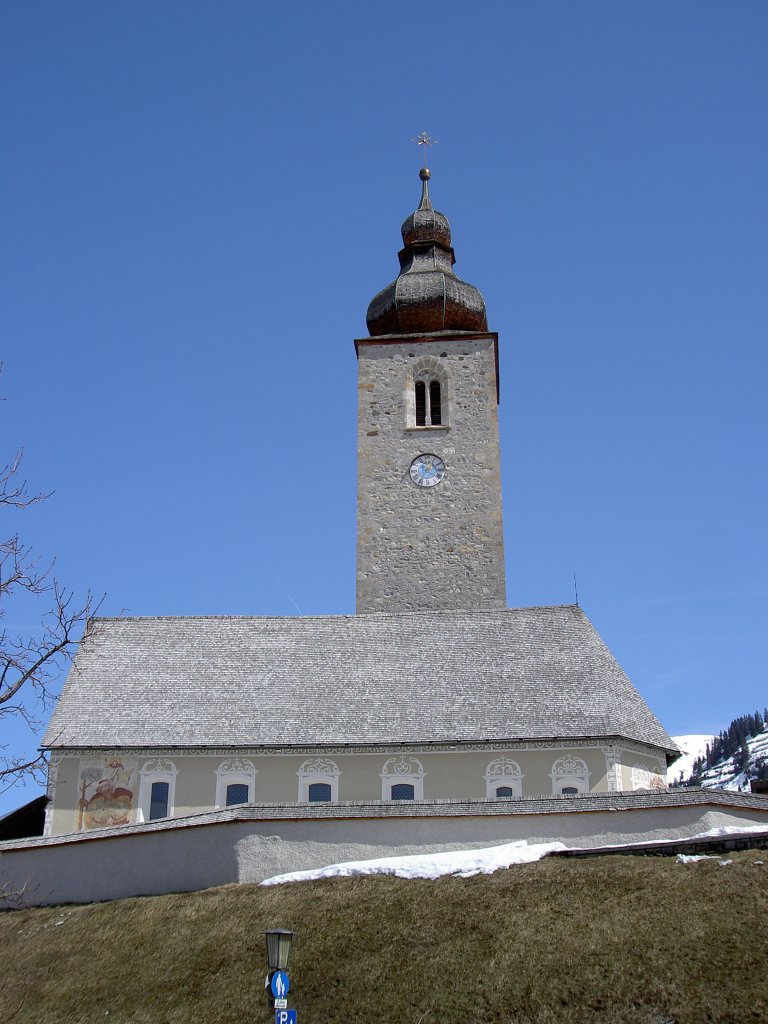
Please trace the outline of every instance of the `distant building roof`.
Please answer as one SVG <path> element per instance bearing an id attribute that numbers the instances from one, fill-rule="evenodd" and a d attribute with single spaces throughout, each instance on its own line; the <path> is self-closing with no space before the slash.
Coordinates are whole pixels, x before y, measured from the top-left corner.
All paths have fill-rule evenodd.
<path id="1" fill-rule="evenodd" d="M 50 800 L 44 793 L 10 812 L 0 817 L 0 841 L 40 836 L 44 834 L 45 816 L 45 808 Z"/>
<path id="2" fill-rule="evenodd" d="M 317 746 L 347 744 L 405 744 L 621 736 L 677 753 L 675 746 L 578 606 L 560 606 L 469 612 L 463 611 L 306 617 L 161 617 L 97 619 L 92 623 L 93 640 L 79 651 L 44 738 L 47 747 Z"/>

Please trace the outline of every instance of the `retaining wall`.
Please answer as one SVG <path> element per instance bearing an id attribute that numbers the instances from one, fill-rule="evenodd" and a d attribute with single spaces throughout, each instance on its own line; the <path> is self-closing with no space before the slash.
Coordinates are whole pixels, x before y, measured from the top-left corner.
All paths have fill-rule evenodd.
<path id="1" fill-rule="evenodd" d="M 768 826 L 768 797 L 705 790 L 661 793 L 591 794 L 580 797 L 550 797 L 509 801 L 423 801 L 405 804 L 251 805 L 189 817 L 62 836 L 0 843 L 0 886 L 10 894 L 23 893 L 19 902 L 25 905 L 96 902 L 131 896 L 196 890 L 228 883 L 257 882 L 288 871 L 316 868 L 341 861 L 492 846 L 523 839 L 531 843 L 558 840 L 576 848 L 593 848 L 628 843 L 686 839 L 716 827 Z"/>

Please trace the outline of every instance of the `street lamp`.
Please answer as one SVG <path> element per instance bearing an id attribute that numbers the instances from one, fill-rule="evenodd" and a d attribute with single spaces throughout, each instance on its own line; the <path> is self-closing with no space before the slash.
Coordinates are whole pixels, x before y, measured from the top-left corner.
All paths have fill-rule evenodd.
<path id="1" fill-rule="evenodd" d="M 279 970 L 286 970 L 292 941 L 295 934 L 293 931 L 282 929 L 273 929 L 265 932 L 267 949 L 267 958 L 270 971 Z"/>

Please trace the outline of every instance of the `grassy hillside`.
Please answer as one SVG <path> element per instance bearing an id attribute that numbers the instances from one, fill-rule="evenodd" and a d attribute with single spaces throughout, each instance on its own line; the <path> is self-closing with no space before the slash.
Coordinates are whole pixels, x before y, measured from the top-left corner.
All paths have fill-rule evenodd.
<path id="1" fill-rule="evenodd" d="M 0 913 L 1 980 L 0 1022 L 96 1022 L 243 1024 L 270 1019 L 263 987 L 265 970 L 263 931 L 268 927 L 292 927 L 299 932 L 292 956 L 290 1005 L 297 1007 L 299 1023 L 473 1024 L 477 1022 L 555 1024 L 694 1024 L 768 1021 L 768 855 L 763 850 L 736 854 L 728 867 L 713 860 L 682 866 L 672 858 L 609 857 L 581 860 L 552 859 L 477 878 L 405 881 L 386 877 L 331 880 L 278 887 L 230 886 L 194 894 L 126 900 L 111 904 Z"/>

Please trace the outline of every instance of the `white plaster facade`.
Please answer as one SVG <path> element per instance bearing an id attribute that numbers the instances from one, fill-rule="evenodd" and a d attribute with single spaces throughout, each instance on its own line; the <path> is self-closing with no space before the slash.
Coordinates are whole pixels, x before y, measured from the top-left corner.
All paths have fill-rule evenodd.
<path id="1" fill-rule="evenodd" d="M 571 794 L 563 791 L 575 788 L 578 794 L 615 792 L 620 773 L 621 790 L 665 787 L 664 753 L 635 743 L 625 746 L 618 761 L 616 748 L 593 741 L 580 746 L 546 743 L 510 745 L 473 745 L 472 749 L 408 749 L 366 748 L 353 751 L 172 751 L 131 752 L 127 751 L 53 753 L 49 794 L 54 799 L 46 835 L 148 821 L 152 782 L 169 783 L 169 817 L 180 817 L 227 807 L 228 785 L 247 786 L 247 799 L 235 802 L 299 804 L 310 802 L 310 785 L 328 785 L 330 802 L 393 800 L 392 786 L 412 786 L 412 797 L 397 793 L 395 800 L 489 800 Z M 495 795 L 500 786 L 513 792 Z M 324 793 L 314 798 L 325 803 Z M 638 786 L 639 776 L 648 785 Z"/>

